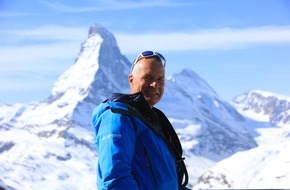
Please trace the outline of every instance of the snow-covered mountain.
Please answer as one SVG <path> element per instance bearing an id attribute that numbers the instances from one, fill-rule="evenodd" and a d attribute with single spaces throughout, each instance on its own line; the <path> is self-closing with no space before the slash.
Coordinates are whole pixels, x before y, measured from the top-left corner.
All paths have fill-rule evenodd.
<path id="1" fill-rule="evenodd" d="M 236 108 L 238 110 L 244 114 L 245 115 L 253 115 L 260 116 L 259 118 L 263 121 L 269 122 L 276 125 L 290 125 L 290 97 L 280 95 L 269 92 L 256 90 L 257 91 L 251 91 L 243 94 L 243 95 L 235 97 L 233 100 L 233 104 Z"/>
<path id="2" fill-rule="evenodd" d="M 264 91 L 257 90 L 248 92 L 234 98 L 232 102 L 239 112 L 247 117 L 247 127 L 255 138 L 255 140 L 259 145 L 251 150 L 239 152 L 229 158 L 225 159 L 218 163 L 199 178 L 196 184 L 194 185 L 195 189 L 205 189 L 216 188 L 242 189 L 246 188 L 255 189 L 289 189 L 290 185 L 290 124 L 288 118 L 290 117 L 289 113 L 290 97 L 280 95 Z"/>
<path id="3" fill-rule="evenodd" d="M 166 90 L 162 102 L 158 105 L 172 120 L 172 122 L 176 128 L 183 128 L 185 120 L 188 127 L 188 124 L 196 126 L 196 133 L 192 133 L 190 134 L 198 143 L 190 148 L 190 151 L 196 155 L 204 157 L 214 161 L 218 161 L 240 150 L 246 150 L 256 146 L 256 144 L 243 126 L 244 122 L 244 118 L 228 103 L 220 99 L 214 90 L 202 79 L 194 72 L 188 69 L 184 69 L 182 72 L 174 75 L 166 82 Z"/>
<path id="4" fill-rule="evenodd" d="M 93 25 L 89 30 L 88 37 L 81 46 L 81 50 L 75 63 L 57 79 L 49 97 L 41 102 L 33 102 L 26 104 L 0 105 L 0 179 L 5 185 L 18 190 L 50 189 L 54 190 L 77 189 L 96 189 L 96 169 L 97 155 L 94 145 L 94 136 L 91 123 L 91 113 L 95 106 L 107 98 L 111 93 L 118 92 L 128 93 L 129 89 L 127 78 L 131 64 L 128 59 L 121 54 L 113 35 L 100 25 Z M 243 116 L 230 104 L 222 100 L 210 86 L 194 72 L 185 68 L 181 73 L 177 73 L 166 80 L 166 89 L 163 99 L 157 106 L 165 112 L 175 127 L 183 145 L 190 178 L 190 185 L 194 184 L 200 175 L 207 171 L 210 167 L 238 152 L 256 148 L 258 144 L 256 135 L 249 126 L 263 125 L 263 122 L 250 120 Z"/>
<path id="5" fill-rule="evenodd" d="M 52 189 L 95 189 L 95 168 L 97 156 L 93 142 L 94 142 L 93 133 L 91 123 L 91 115 L 93 108 L 113 92 L 119 91 L 123 92 L 127 91 L 127 75 L 130 65 L 128 59 L 121 55 L 114 36 L 104 28 L 96 25 L 91 27 L 88 35 L 88 39 L 82 44 L 80 53 L 74 65 L 61 75 L 55 83 L 50 96 L 46 100 L 39 102 L 32 102 L 26 105 L 19 104 L 11 105 L 2 105 L 0 108 L 0 128 L 1 132 L 0 145 L 0 179 L 8 185 L 17 189 Z"/>

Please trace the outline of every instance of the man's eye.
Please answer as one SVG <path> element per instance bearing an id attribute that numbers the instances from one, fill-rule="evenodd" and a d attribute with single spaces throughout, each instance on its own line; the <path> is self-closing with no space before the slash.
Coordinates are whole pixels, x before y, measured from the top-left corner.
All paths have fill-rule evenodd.
<path id="1" fill-rule="evenodd" d="M 158 83 L 160 84 L 164 84 L 164 79 L 158 79 Z"/>
<path id="2" fill-rule="evenodd" d="M 148 76 L 144 76 L 144 78 L 143 76 L 144 80 L 148 81 L 149 79 L 150 81 L 150 77 Z"/>

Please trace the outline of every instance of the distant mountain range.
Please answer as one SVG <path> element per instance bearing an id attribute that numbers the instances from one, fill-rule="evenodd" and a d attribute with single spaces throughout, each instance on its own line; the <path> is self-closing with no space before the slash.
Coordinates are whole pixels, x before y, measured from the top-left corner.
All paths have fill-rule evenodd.
<path id="1" fill-rule="evenodd" d="M 245 122 L 248 130 L 254 136 L 258 146 L 249 150 L 239 152 L 226 159 L 219 162 L 200 177 L 194 187 L 198 189 L 208 189 L 212 188 L 217 189 L 242 189 L 246 188 L 253 189 L 289 189 L 290 185 L 290 138 L 289 107 L 290 99 L 289 97 L 276 94 L 269 92 L 267 91 L 253 91 L 247 92 L 233 99 L 233 104 L 240 113 L 246 117 L 248 117 Z"/>
<path id="2" fill-rule="evenodd" d="M 245 93 L 244 94 L 233 99 L 233 104 L 236 108 L 236 109 L 245 114 L 248 112 L 265 117 L 263 121 L 269 122 L 276 125 L 290 125 L 290 97 L 280 95 L 268 92 L 262 91 L 253 91 Z"/>
<path id="3" fill-rule="evenodd" d="M 82 43 L 79 55 L 75 63 L 66 71 L 56 81 L 48 98 L 40 102 L 33 102 L 26 104 L 0 105 L 0 187 L 21 190 L 49 189 L 54 190 L 77 189 L 96 189 L 96 164 L 98 157 L 94 145 L 94 135 L 91 122 L 91 115 L 93 108 L 115 92 L 129 93 L 129 88 L 127 78 L 131 64 L 129 60 L 121 54 L 114 37 L 108 30 L 99 25 L 94 25 L 89 28 L 88 38 Z M 232 103 L 224 102 L 209 85 L 193 71 L 189 69 L 184 70 L 166 79 L 166 88 L 163 100 L 156 106 L 165 112 L 174 126 L 181 140 L 185 155 L 190 178 L 190 186 L 206 188 L 214 187 L 231 188 L 250 188 L 259 186 L 266 187 L 266 182 L 271 176 L 271 172 L 264 179 L 262 175 L 267 165 L 283 162 L 282 167 L 286 167 L 290 160 L 283 157 L 289 149 L 283 150 L 289 145 L 290 121 L 289 123 L 290 114 L 289 110 L 290 98 L 263 91 L 253 91 L 234 98 Z M 290 172 L 285 168 L 276 172 L 274 176 L 277 183 L 284 180 L 285 184 L 281 183 L 280 187 L 290 186 L 284 179 L 289 180 Z M 240 177 L 245 174 L 246 169 L 251 170 L 252 178 Z M 254 178 L 256 173 L 261 174 L 259 179 Z M 264 160 L 262 167 L 257 161 Z M 277 145 L 269 142 L 270 137 Z M 273 155 L 281 156 L 281 160 Z M 233 170 L 237 173 L 231 176 Z"/>

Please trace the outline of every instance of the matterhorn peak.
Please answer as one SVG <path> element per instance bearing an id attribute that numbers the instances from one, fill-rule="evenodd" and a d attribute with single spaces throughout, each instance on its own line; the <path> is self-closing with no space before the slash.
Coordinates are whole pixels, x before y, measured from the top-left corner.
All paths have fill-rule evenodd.
<path id="1" fill-rule="evenodd" d="M 99 32 L 101 28 L 103 29 L 104 28 L 99 26 L 101 25 L 99 25 L 93 24 L 89 29 L 88 33 L 88 37 L 90 37 L 96 34 L 97 33 L 101 33 Z"/>
<path id="2" fill-rule="evenodd" d="M 106 29 L 100 25 L 94 25 L 90 26 L 88 38 L 82 43 L 78 59 L 76 61 L 67 71 L 60 76 L 53 87 L 51 95 L 49 99 L 51 104 L 53 102 L 61 106 L 65 105 L 70 107 L 70 111 L 76 119 L 80 125 L 90 125 L 90 115 L 93 108 L 95 106 L 101 102 L 113 92 L 128 92 L 127 88 L 128 84 L 127 77 L 129 72 L 130 64 L 127 58 L 122 55 L 121 54 L 114 36 Z M 78 112 L 79 109 L 89 111 L 86 113 Z M 82 121 L 86 121 L 86 124 L 80 122 L 80 117 Z"/>
<path id="3" fill-rule="evenodd" d="M 103 38 L 114 38 L 114 37 L 106 28 L 99 24 L 94 24 L 90 26 L 88 33 L 88 38 L 90 38 L 90 37 L 95 35 L 99 35 Z"/>
<path id="4" fill-rule="evenodd" d="M 103 40 L 103 44 L 106 44 L 107 46 L 111 46 L 115 48 L 118 52 L 119 50 L 116 40 L 113 34 L 106 29 L 106 28 L 99 24 L 94 24 L 90 26 L 88 33 L 88 39 L 93 38 L 95 36 L 100 36 Z"/>
<path id="5" fill-rule="evenodd" d="M 60 76 L 54 84 L 50 95 L 46 100 L 27 107 L 33 111 L 25 111 L 17 119 L 26 121 L 29 117 L 29 122 L 38 125 L 46 125 L 52 123 L 58 123 L 61 125 L 80 126 L 85 128 L 92 129 L 91 122 L 91 114 L 95 106 L 96 106 L 103 101 L 114 92 L 128 92 L 128 81 L 127 77 L 130 69 L 130 63 L 126 57 L 121 54 L 116 42 L 114 36 L 103 27 L 99 25 L 92 25 L 89 30 L 89 36 L 81 45 L 80 52 L 75 63 Z"/>

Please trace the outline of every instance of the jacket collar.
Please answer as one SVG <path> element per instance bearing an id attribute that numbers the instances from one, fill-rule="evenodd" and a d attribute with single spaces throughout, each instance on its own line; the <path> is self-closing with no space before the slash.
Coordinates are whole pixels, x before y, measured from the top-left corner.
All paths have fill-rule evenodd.
<path id="1" fill-rule="evenodd" d="M 154 111 L 155 108 L 151 109 L 149 105 L 143 95 L 142 92 L 140 92 L 133 94 L 129 94 L 115 93 L 110 96 L 106 101 L 120 102 L 123 103 L 128 104 L 131 106 L 135 107 L 142 115 L 147 116 L 152 120 L 154 121 L 158 121 L 158 120 Z"/>

